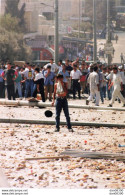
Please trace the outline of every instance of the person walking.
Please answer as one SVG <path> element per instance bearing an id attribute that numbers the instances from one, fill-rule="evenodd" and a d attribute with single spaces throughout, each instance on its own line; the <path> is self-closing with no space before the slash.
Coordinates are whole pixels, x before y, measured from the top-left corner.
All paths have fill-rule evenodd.
<path id="1" fill-rule="evenodd" d="M 114 102 L 116 101 L 114 100 L 118 97 L 123 103 L 123 107 L 125 107 L 125 99 L 121 93 L 122 90 L 123 92 L 123 83 L 120 73 L 118 72 L 118 68 L 117 67 L 113 67 L 113 79 L 111 85 L 110 84 L 109 88 L 112 86 L 114 86 L 114 90 L 112 96 L 111 102 L 108 107 L 112 107 Z"/>
<path id="2" fill-rule="evenodd" d="M 71 125 L 70 120 L 68 107 L 67 96 L 66 98 L 67 94 L 67 89 L 66 85 L 63 81 L 63 75 L 58 74 L 57 77 L 57 84 L 56 82 L 54 86 L 54 90 L 53 99 L 52 106 L 54 106 L 55 98 L 56 96 L 56 128 L 55 132 L 59 132 L 60 130 L 60 116 L 62 109 L 63 109 L 66 119 L 67 125 L 69 132 L 74 132 Z"/>
<path id="3" fill-rule="evenodd" d="M 12 97 L 14 101 L 15 99 L 15 94 L 14 81 L 16 80 L 17 76 L 17 75 L 14 69 L 12 69 L 11 64 L 12 63 L 8 63 L 7 66 L 7 70 L 6 68 L 2 74 L 2 78 L 4 79 L 5 83 L 5 85 L 7 88 L 8 99 L 11 100 Z"/>
<path id="4" fill-rule="evenodd" d="M 90 95 L 88 99 L 86 101 L 86 105 L 90 104 L 89 103 L 89 101 L 92 101 L 96 94 L 96 104 L 94 105 L 99 106 L 100 94 L 99 83 L 99 79 L 98 68 L 96 65 L 94 68 L 94 71 L 91 73 L 90 74 L 87 81 L 89 83 L 90 89 Z"/>

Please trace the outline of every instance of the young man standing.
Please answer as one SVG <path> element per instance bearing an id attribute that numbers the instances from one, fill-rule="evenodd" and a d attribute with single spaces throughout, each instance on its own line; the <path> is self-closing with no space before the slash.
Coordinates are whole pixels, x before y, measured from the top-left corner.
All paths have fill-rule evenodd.
<path id="1" fill-rule="evenodd" d="M 121 93 L 121 92 L 123 89 L 123 83 L 120 73 L 119 74 L 118 69 L 119 68 L 115 67 L 113 69 L 113 77 L 111 85 L 110 84 L 109 88 L 113 85 L 114 86 L 114 90 L 112 95 L 112 99 L 111 102 L 108 107 L 112 107 L 113 103 L 114 103 L 116 98 L 118 97 L 123 103 L 123 106 L 125 106 L 125 99 Z"/>
<path id="2" fill-rule="evenodd" d="M 45 81 L 44 85 L 45 91 L 45 99 L 47 100 L 48 94 L 49 92 L 49 101 L 52 101 L 52 96 L 54 81 L 55 76 L 54 72 L 51 71 L 51 67 L 52 66 L 48 65 L 47 69 L 44 73 Z"/>
<path id="3" fill-rule="evenodd" d="M 11 96 L 12 97 L 14 101 L 15 99 L 15 94 L 14 81 L 16 80 L 17 76 L 16 72 L 11 67 L 11 63 L 9 63 L 7 64 L 7 68 L 2 74 L 2 78 L 4 79 L 5 83 L 5 84 L 7 88 L 8 99 L 11 100 Z"/>
<path id="4" fill-rule="evenodd" d="M 47 67 L 50 66 L 51 68 L 51 72 L 55 73 L 56 74 L 57 73 L 59 69 L 58 65 L 53 62 L 53 59 L 50 59 L 50 63 L 46 64 L 44 67 L 45 70 L 47 70 Z"/>
<path id="5" fill-rule="evenodd" d="M 91 102 L 94 97 L 96 94 L 96 106 L 99 106 L 100 95 L 99 82 L 98 67 L 96 66 L 95 65 L 94 70 L 92 73 L 91 72 L 88 78 L 88 82 L 90 87 L 90 95 L 88 99 L 86 101 L 86 105 L 88 105 L 90 100 Z"/>
<path id="6" fill-rule="evenodd" d="M 5 96 L 5 90 L 4 81 L 2 77 L 2 74 L 4 71 L 1 65 L 0 68 L 0 98 L 4 98 Z"/>
<path id="7" fill-rule="evenodd" d="M 63 75 L 59 75 L 61 74 L 57 75 L 57 82 L 54 87 L 53 101 L 52 105 L 53 107 L 55 100 L 55 96 L 56 98 L 56 128 L 55 132 L 59 132 L 60 130 L 60 116 L 62 109 L 63 109 L 66 119 L 67 125 L 69 132 L 73 132 L 73 130 L 71 126 L 68 107 L 67 97 L 66 99 L 67 93 L 67 89 L 66 85 L 63 81 Z"/>
<path id="8" fill-rule="evenodd" d="M 41 73 L 39 68 L 35 68 L 35 77 L 34 82 L 36 85 L 36 87 L 33 93 L 33 97 L 35 98 L 38 92 L 39 94 L 40 92 L 42 99 L 42 101 L 45 102 L 44 87 L 44 77 L 42 73 Z"/>
<path id="9" fill-rule="evenodd" d="M 28 94 L 29 90 L 30 92 L 30 97 L 33 97 L 33 92 L 34 82 L 33 78 L 34 80 L 34 71 L 29 63 L 28 67 L 29 68 L 25 70 L 23 74 L 24 74 L 25 82 L 25 98 L 27 98 Z"/>
<path id="10" fill-rule="evenodd" d="M 21 100 L 22 98 L 22 86 L 21 85 L 22 77 L 19 71 L 19 67 L 16 67 L 16 71 L 17 77 L 15 81 L 15 95 L 16 93 L 16 89 L 18 91 L 18 95 Z"/>
<path id="11" fill-rule="evenodd" d="M 70 74 L 71 79 L 73 83 L 73 99 L 77 99 L 76 98 L 75 94 L 76 96 L 76 91 L 78 91 L 79 100 L 80 98 L 81 100 L 80 89 L 81 89 L 80 84 L 80 79 L 82 75 L 81 71 L 77 69 L 77 65 L 74 64 L 73 69 Z"/>

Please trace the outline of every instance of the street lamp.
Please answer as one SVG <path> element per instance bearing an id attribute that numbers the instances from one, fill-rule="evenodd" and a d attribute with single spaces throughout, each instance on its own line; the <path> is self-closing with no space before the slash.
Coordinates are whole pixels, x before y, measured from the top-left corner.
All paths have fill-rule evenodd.
<path id="1" fill-rule="evenodd" d="M 54 6 L 55 12 L 54 10 L 55 14 L 55 34 L 54 43 L 55 47 L 54 58 L 56 64 L 58 64 L 59 56 L 59 25 L 58 18 L 59 20 L 58 13 L 58 9 L 59 11 L 58 6 L 58 0 L 55 0 Z M 53 7 L 53 6 L 45 4 L 46 3 L 41 3 L 41 4 L 46 6 Z"/>

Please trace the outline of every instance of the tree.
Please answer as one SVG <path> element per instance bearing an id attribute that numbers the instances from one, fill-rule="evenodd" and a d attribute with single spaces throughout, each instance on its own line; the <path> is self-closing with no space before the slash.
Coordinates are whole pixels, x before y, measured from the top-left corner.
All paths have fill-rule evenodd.
<path id="1" fill-rule="evenodd" d="M 9 59 L 12 63 L 15 60 L 32 60 L 32 53 L 31 49 L 27 46 L 26 45 L 23 39 L 23 33 L 18 32 L 17 30 L 18 24 L 18 20 L 15 18 L 13 18 L 9 15 L 5 15 L 7 16 L 2 16 L 1 19 L 0 34 L 0 58 L 2 61 L 6 61 L 6 59 Z"/>
<path id="2" fill-rule="evenodd" d="M 27 31 L 26 30 L 26 26 L 24 17 L 25 15 L 25 3 L 23 4 L 20 10 L 19 10 L 18 6 L 19 8 L 19 4 L 20 0 L 6 0 L 5 15 L 8 15 L 9 14 L 13 17 L 18 19 L 18 25 L 20 26 L 20 30 L 23 32 Z"/>
<path id="3" fill-rule="evenodd" d="M 7 30 L 8 31 L 13 31 L 20 32 L 19 22 L 17 18 L 13 17 L 9 14 L 7 14 L 3 17 L 0 17 L 0 23 L 2 27 L 3 28 Z"/>

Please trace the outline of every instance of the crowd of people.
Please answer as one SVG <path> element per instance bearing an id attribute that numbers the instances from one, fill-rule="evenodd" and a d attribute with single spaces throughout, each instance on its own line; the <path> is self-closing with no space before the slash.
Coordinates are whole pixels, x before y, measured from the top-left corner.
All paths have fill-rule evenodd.
<path id="1" fill-rule="evenodd" d="M 86 106 L 91 101 L 95 102 L 95 106 L 99 106 L 100 102 L 104 104 L 105 99 L 110 100 L 109 105 L 111 107 L 116 99 L 120 102 L 122 101 L 125 107 L 125 77 L 124 66 L 120 65 L 121 66 L 108 66 L 104 64 L 103 65 L 99 63 L 93 64 L 87 64 L 84 60 L 80 62 L 78 57 L 74 62 L 72 62 L 66 59 L 65 62 L 59 61 L 57 66 L 54 62 L 52 58 L 49 64 L 39 68 L 31 65 L 30 63 L 26 63 L 23 67 L 15 66 L 8 62 L 8 64 L 0 67 L 0 98 L 4 98 L 6 97 L 10 100 L 15 100 L 16 98 L 25 99 L 29 97 L 32 98 L 36 98 L 39 93 L 43 102 L 47 101 L 47 98 L 51 103 L 53 99 L 54 85 L 57 81 L 57 75 L 63 75 L 63 81 L 67 89 L 67 98 L 80 99 L 84 98 L 84 94 L 90 95 L 86 101 Z"/>

